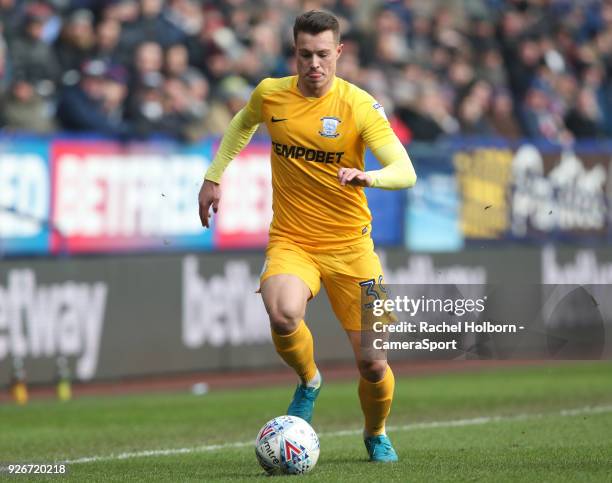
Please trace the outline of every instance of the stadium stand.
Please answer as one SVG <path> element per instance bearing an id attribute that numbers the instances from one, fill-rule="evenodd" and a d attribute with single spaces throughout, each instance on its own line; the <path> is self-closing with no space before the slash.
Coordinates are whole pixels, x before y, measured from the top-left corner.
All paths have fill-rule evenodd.
<path id="1" fill-rule="evenodd" d="M 6 132 L 94 131 L 131 138 L 143 138 L 160 134 L 190 142 L 208 134 L 216 134 L 263 77 L 291 75 L 294 71 L 290 19 L 300 10 L 321 8 L 333 11 L 341 18 L 345 46 L 338 74 L 370 91 L 384 106 L 402 140 L 432 141 L 455 135 L 518 138 L 540 138 L 563 143 L 582 138 L 594 139 L 612 135 L 612 1 L 606 0 L 462 0 L 420 2 L 410 1 L 322 0 L 318 1 L 276 0 L 249 2 L 242 0 L 66 0 L 32 1 L 0 0 L 0 49 L 1 129 Z"/>

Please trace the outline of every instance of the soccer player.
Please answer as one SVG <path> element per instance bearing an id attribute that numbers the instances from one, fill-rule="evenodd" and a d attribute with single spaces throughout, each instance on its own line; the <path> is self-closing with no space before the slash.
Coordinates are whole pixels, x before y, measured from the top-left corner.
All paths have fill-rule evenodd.
<path id="1" fill-rule="evenodd" d="M 335 314 L 345 330 L 352 346 L 360 374 L 358 393 L 365 418 L 364 441 L 371 461 L 397 461 L 397 455 L 385 431 L 385 422 L 390 410 L 394 389 L 394 376 L 384 357 L 374 361 L 361 350 L 361 295 L 363 287 L 373 297 L 380 297 L 383 281 L 382 269 L 370 236 L 371 218 L 363 188 L 403 189 L 415 185 L 416 175 L 406 151 L 392 130 L 381 106 L 366 92 L 335 76 L 337 61 L 342 52 L 337 18 L 323 11 L 310 11 L 299 16 L 294 23 L 294 37 L 297 61 L 297 76 L 275 79 L 264 79 L 255 89 L 246 107 L 232 119 L 199 192 L 199 213 L 203 226 L 209 227 L 209 208 L 217 211 L 221 193 L 219 185 L 224 169 L 248 142 L 260 123 L 265 122 L 271 137 L 271 158 L 273 193 L 273 214 L 265 262 L 260 281 L 260 291 L 270 319 L 273 342 L 280 357 L 296 372 L 300 379 L 287 413 L 311 421 L 314 403 L 320 391 L 322 379 L 313 358 L 313 338 L 304 319 L 307 302 L 317 294 L 323 282 Z M 364 171 L 364 153 L 367 145 L 384 167 L 374 171 Z"/>

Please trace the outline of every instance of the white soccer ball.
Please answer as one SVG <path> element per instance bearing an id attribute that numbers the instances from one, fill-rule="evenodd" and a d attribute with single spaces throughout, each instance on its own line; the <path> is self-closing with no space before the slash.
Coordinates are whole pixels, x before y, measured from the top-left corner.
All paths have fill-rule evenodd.
<path id="1" fill-rule="evenodd" d="M 259 463 L 266 472 L 271 475 L 288 474 L 303 474 L 309 472 L 316 464 L 319 456 L 320 446 L 318 436 L 312 427 L 304 420 L 298 417 L 285 415 L 277 417 L 266 423 L 258 433 L 255 443 L 255 452 Z"/>

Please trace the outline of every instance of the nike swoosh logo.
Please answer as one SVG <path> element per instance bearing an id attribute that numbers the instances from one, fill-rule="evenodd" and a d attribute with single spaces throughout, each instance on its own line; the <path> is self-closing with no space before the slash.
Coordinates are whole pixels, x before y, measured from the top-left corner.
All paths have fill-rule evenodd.
<path id="1" fill-rule="evenodd" d="M 276 118 L 273 116 L 272 115 L 271 121 L 272 123 L 284 121 L 288 120 L 288 118 Z"/>

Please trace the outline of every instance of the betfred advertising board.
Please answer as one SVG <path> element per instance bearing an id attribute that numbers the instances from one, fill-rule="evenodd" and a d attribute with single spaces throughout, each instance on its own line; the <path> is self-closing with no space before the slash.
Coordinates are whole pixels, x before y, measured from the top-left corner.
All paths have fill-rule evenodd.
<path id="1" fill-rule="evenodd" d="M 270 144 L 266 141 L 252 141 L 229 165 L 223 175 L 221 187 L 222 195 L 218 212 L 215 216 L 214 244 L 217 249 L 242 248 L 258 248 L 265 247 L 268 239 L 268 231 L 272 216 L 272 194 L 270 156 Z"/>
<path id="2" fill-rule="evenodd" d="M 48 155 L 49 143 L 39 140 L 18 141 L 4 140 L 0 144 L 0 258 L 4 255 L 22 254 L 23 255 L 47 253 L 50 233 L 54 227 L 48 222 L 50 210 L 50 189 Z"/>
<path id="3" fill-rule="evenodd" d="M 210 158 L 210 145 L 206 143 L 179 151 L 174 144 L 151 143 L 127 146 L 107 141 L 56 141 L 52 148 L 52 221 L 57 228 L 51 236 L 51 248 L 54 253 L 99 253 L 104 252 L 172 250 L 190 248 L 206 249 L 212 247 L 212 233 L 202 229 L 197 213 L 197 195 Z"/>

